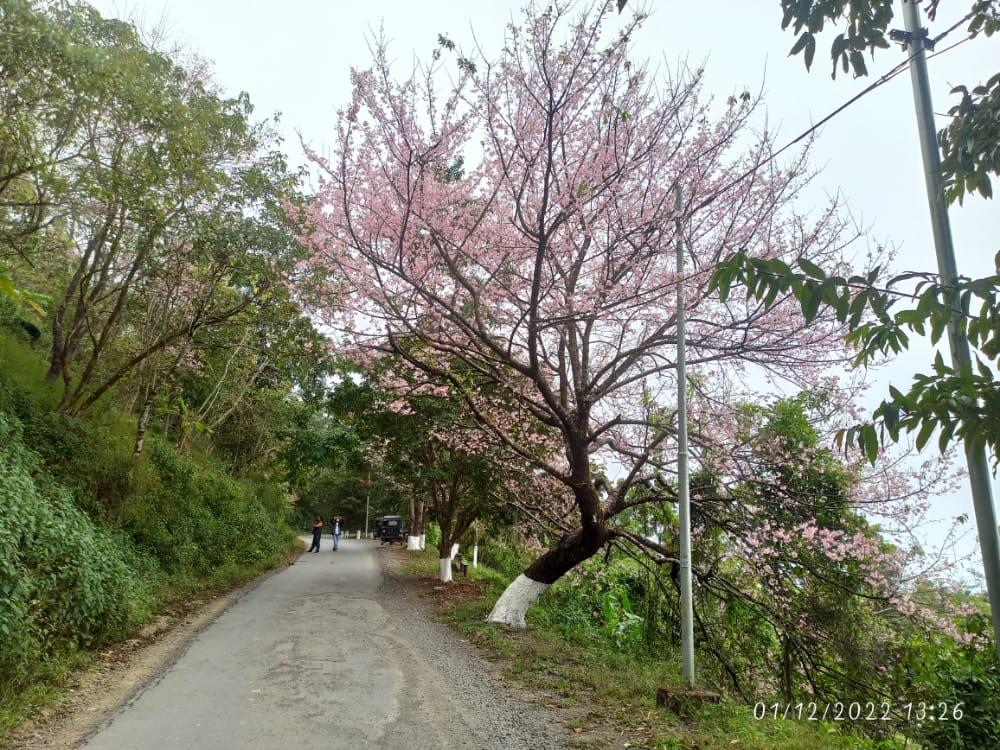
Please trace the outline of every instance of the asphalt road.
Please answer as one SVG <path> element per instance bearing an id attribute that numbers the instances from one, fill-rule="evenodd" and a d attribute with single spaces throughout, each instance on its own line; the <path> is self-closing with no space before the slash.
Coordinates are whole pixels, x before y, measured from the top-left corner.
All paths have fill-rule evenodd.
<path id="1" fill-rule="evenodd" d="M 324 537 L 321 553 L 304 553 L 294 565 L 268 578 L 233 605 L 195 639 L 184 655 L 82 746 L 88 750 L 276 750 L 312 748 L 419 748 L 560 747 L 561 741 L 545 736 L 544 719 L 522 727 L 524 708 L 491 693 L 477 696 L 490 680 L 481 664 L 472 669 L 446 662 L 456 653 L 455 644 L 442 646 L 432 624 L 414 626 L 403 603 L 395 608 L 382 589 L 382 573 L 378 556 L 390 551 L 371 542 L 345 539 L 336 553 L 330 549 L 330 538 Z M 476 703 L 490 703 L 488 712 Z"/>

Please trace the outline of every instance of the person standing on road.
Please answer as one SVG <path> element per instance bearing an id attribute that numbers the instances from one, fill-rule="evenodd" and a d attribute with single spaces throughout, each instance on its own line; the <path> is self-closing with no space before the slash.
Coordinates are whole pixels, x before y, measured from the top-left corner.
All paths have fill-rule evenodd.
<path id="1" fill-rule="evenodd" d="M 339 546 L 340 537 L 342 532 L 343 517 L 337 516 L 333 518 L 333 550 L 336 551 Z"/>
<path id="2" fill-rule="evenodd" d="M 312 544 L 307 552 L 312 552 L 319 553 L 320 549 L 320 543 L 323 527 L 323 522 L 321 516 L 316 515 L 314 519 Z"/>

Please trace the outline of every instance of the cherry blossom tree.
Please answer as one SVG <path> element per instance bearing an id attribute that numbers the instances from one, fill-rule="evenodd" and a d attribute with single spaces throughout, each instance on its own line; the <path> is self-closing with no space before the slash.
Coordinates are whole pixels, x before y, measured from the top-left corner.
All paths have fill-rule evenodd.
<path id="1" fill-rule="evenodd" d="M 372 68 L 353 71 L 354 97 L 340 115 L 331 157 L 313 156 L 324 177 L 318 193 L 302 215 L 308 258 L 297 268 L 296 287 L 324 319 L 347 337 L 353 358 L 362 363 L 389 351 L 428 378 L 462 396 L 483 429 L 564 488 L 552 502 L 572 496 L 575 523 L 510 585 L 489 618 L 518 627 L 531 603 L 553 582 L 610 543 L 627 544 L 663 561 L 677 560 L 677 551 L 665 542 L 629 532 L 618 522 L 637 502 L 675 502 L 675 414 L 650 415 L 649 402 L 665 403 L 676 392 L 677 282 L 684 278 L 688 360 L 701 407 L 719 425 L 745 395 L 753 376 L 805 385 L 847 360 L 840 323 L 824 311 L 806 325 L 795 301 L 732 295 L 724 303 L 707 289 L 713 264 L 736 247 L 762 258 L 805 259 L 837 267 L 852 235 L 832 204 L 805 216 L 796 212 L 795 195 L 810 177 L 804 152 L 782 166 L 773 162 L 770 135 L 753 129 L 759 102 L 746 95 L 717 104 L 702 99 L 699 71 L 660 75 L 630 58 L 630 40 L 641 31 L 642 14 L 618 15 L 615 3 L 557 3 L 526 8 L 524 20 L 509 24 L 498 60 L 479 48 L 465 55 L 449 40 L 401 81 L 394 77 L 386 43 L 374 43 Z M 687 265 L 679 274 L 675 253 L 682 243 Z M 601 479 L 606 468 L 620 478 L 613 485 Z M 558 451 L 544 449 L 551 435 L 557 436 Z"/>

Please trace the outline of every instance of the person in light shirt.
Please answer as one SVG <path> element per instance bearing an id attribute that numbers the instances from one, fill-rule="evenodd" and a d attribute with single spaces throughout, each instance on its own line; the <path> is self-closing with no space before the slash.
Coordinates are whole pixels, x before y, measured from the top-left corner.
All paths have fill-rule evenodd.
<path id="1" fill-rule="evenodd" d="M 336 551 L 339 546 L 340 538 L 342 531 L 343 521 L 343 517 L 339 516 L 333 517 L 333 550 Z"/>

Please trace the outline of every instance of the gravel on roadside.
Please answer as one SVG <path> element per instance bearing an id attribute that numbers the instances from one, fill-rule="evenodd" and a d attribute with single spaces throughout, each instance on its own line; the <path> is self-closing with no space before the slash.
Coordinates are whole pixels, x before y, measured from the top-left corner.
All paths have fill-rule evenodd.
<path id="1" fill-rule="evenodd" d="M 405 619 L 399 623 L 408 642 L 420 644 L 421 662 L 426 659 L 443 676 L 460 702 L 470 710 L 463 712 L 463 720 L 471 725 L 461 730 L 476 735 L 460 743 L 456 737 L 454 746 L 462 747 L 466 745 L 484 750 L 560 750 L 569 747 L 570 736 L 561 716 L 555 711 L 527 703 L 515 696 L 497 679 L 495 666 L 483 659 L 472 645 L 462 641 L 446 626 L 435 621 L 413 580 L 399 571 L 399 559 L 390 549 L 380 550 L 383 576 L 378 595 L 382 606 L 388 610 L 405 613 Z M 434 728 L 438 736 L 447 730 L 438 724 Z"/>

